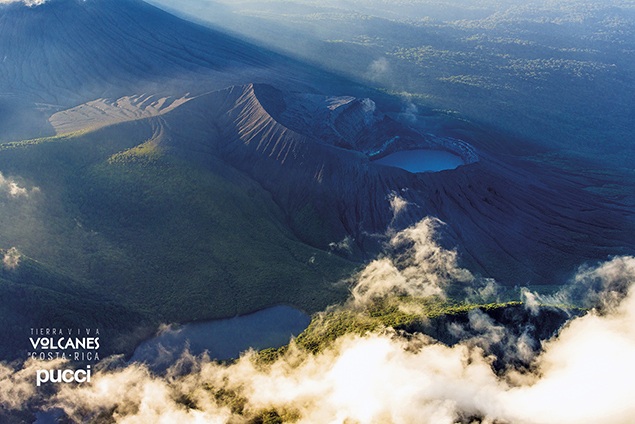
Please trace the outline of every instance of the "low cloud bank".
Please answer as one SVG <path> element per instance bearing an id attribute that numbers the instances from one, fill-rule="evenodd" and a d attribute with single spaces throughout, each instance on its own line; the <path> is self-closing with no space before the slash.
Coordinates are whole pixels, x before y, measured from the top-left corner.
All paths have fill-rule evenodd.
<path id="1" fill-rule="evenodd" d="M 78 423 L 107 417 L 117 423 L 233 423 L 264 422 L 329 423 L 524 423 L 528 424 L 573 423 L 631 423 L 635 412 L 635 294 L 631 284 L 635 281 L 635 257 L 619 257 L 594 268 L 583 268 L 573 281 L 577 288 L 586 287 L 589 301 L 595 300 L 597 309 L 570 321 L 551 339 L 541 344 L 524 333 L 510 338 L 509 330 L 478 309 L 469 313 L 467 322 L 447 328 L 463 341 L 450 347 L 422 334 L 406 335 L 388 328 L 362 336 L 348 334 L 337 339 L 331 346 L 314 355 L 292 345 L 284 355 L 270 364 L 259 363 L 255 352 L 249 352 L 231 365 L 220 364 L 203 357 L 196 358 L 186 354 L 163 375 L 152 374 L 144 364 L 126 364 L 112 357 L 95 370 L 91 384 L 59 385 L 44 401 L 28 382 L 34 361 L 17 370 L 5 365 L 0 366 L 0 400 L 6 409 L 19 408 L 37 400 L 48 408 L 60 408 Z M 430 218 L 391 237 L 388 255 L 372 262 L 357 275 L 349 307 L 353 310 L 379 296 L 408 294 L 413 296 L 442 295 L 449 284 L 476 285 L 479 291 L 488 285 L 457 265 L 456 253 L 442 248 L 435 241 L 435 227 L 443 224 Z M 503 343 L 509 355 L 522 360 L 526 365 L 495 369 L 490 347 Z"/>

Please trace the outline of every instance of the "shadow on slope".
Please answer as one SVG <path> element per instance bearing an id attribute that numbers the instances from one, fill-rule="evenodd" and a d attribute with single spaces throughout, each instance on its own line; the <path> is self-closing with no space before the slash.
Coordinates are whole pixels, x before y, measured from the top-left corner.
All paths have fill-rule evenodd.
<path id="1" fill-rule="evenodd" d="M 352 85 L 340 77 L 241 40 L 219 31 L 203 27 L 176 17 L 140 0 L 52 0 L 31 8 L 20 2 L 0 5 L 0 66 L 0 92 L 4 101 L 0 106 L 0 125 L 3 129 L 0 142 L 55 135 L 55 131 L 46 120 L 55 113 L 98 99 L 108 102 L 127 96 L 144 94 L 181 97 L 187 94 L 195 95 L 233 85 L 257 81 L 279 84 L 291 89 L 314 90 L 318 87 L 349 89 Z"/>

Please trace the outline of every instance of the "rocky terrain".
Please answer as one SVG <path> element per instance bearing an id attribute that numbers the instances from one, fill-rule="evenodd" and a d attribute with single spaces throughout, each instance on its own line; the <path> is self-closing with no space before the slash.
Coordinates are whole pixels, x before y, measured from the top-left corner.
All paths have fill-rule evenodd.
<path id="1" fill-rule="evenodd" d="M 446 246 L 458 246 L 462 258 L 470 269 L 508 285 L 525 284 L 563 284 L 567 276 L 582 262 L 602 259 L 609 255 L 629 252 L 633 245 L 626 234 L 633 229 L 632 214 L 626 209 L 588 193 L 580 180 L 561 171 L 477 150 L 461 140 L 422 133 L 393 120 L 377 110 L 372 100 L 299 94 L 280 91 L 268 85 L 249 85 L 230 88 L 198 97 L 147 123 L 158 129 L 149 144 L 213 168 L 218 158 L 248 175 L 269 192 L 284 211 L 294 232 L 306 243 L 325 250 L 348 238 L 354 242 L 336 253 L 355 260 L 367 259 L 380 252 L 386 232 L 402 229 L 428 216 L 438 217 L 448 225 L 441 228 Z M 374 164 L 373 159 L 389 152 L 414 148 L 445 149 L 461 155 L 466 163 L 456 169 L 430 173 L 410 173 L 402 169 Z M 404 205 L 396 210 L 394 198 L 403 199 Z"/>

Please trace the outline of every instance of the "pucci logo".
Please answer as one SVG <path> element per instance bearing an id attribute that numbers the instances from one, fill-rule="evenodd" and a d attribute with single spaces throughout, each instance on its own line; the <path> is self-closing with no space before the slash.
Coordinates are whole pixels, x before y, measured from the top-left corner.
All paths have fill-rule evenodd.
<path id="1" fill-rule="evenodd" d="M 37 370 L 36 380 L 36 384 L 39 388 L 44 383 L 50 382 L 53 383 L 67 383 L 78 382 L 76 383 L 90 382 L 91 376 L 91 368 L 89 364 L 84 371 L 84 369 L 72 370 L 73 369 L 60 370 Z"/>

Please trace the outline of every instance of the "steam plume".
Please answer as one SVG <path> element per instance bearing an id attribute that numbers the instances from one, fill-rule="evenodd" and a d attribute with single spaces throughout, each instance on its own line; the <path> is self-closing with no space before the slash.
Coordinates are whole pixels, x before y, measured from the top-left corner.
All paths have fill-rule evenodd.
<path id="1" fill-rule="evenodd" d="M 391 295 L 405 295 L 418 297 L 433 296 L 444 296 L 448 284 L 457 282 L 469 284 L 475 280 L 474 276 L 468 271 L 457 266 L 457 252 L 445 250 L 435 242 L 436 228 L 443 223 L 436 218 L 426 218 L 417 224 L 398 233 L 390 239 L 389 248 L 393 251 L 393 255 L 374 260 L 355 277 L 356 282 L 352 291 L 353 301 L 359 304 L 364 304 L 375 298 Z"/>

